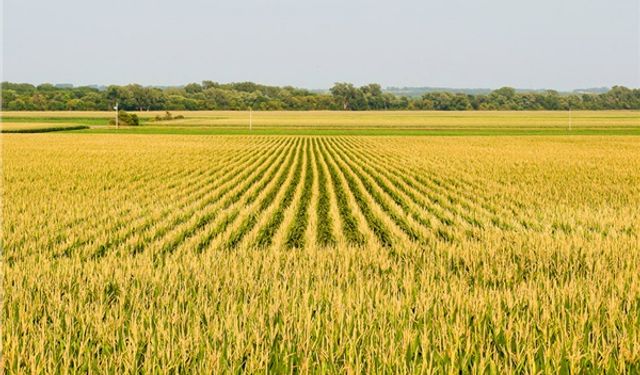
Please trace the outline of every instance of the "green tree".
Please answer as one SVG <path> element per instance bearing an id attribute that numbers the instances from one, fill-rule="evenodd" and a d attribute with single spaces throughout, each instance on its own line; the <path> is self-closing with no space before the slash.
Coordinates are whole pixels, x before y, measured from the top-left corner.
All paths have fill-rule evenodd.
<path id="1" fill-rule="evenodd" d="M 196 83 L 188 83 L 184 88 L 185 92 L 189 94 L 193 94 L 202 92 L 203 91 L 203 87 L 200 84 Z"/>
<path id="2" fill-rule="evenodd" d="M 342 110 L 347 110 L 351 109 L 350 105 L 356 98 L 358 93 L 358 89 L 353 86 L 353 84 L 341 82 L 337 82 L 330 90 L 331 94 L 336 102 Z"/>
<path id="3" fill-rule="evenodd" d="M 119 125 L 138 126 L 139 124 L 139 119 L 137 115 L 133 114 L 131 114 L 123 110 L 119 110 L 118 113 L 118 121 Z M 109 123 L 113 125 L 115 124 L 115 120 L 111 119 Z"/>

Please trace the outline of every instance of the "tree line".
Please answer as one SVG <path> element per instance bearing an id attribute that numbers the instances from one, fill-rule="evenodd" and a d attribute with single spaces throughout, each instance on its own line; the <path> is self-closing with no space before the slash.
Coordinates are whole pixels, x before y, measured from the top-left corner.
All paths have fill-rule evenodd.
<path id="1" fill-rule="evenodd" d="M 640 109 L 640 89 L 632 89 L 621 86 L 614 86 L 607 92 L 598 94 L 584 93 L 562 94 L 553 90 L 541 92 L 518 92 L 514 88 L 504 87 L 485 94 L 468 94 L 444 92 L 431 92 L 415 97 L 399 96 L 383 91 L 380 85 L 374 83 L 359 87 L 349 83 L 337 83 L 327 92 L 316 92 L 289 86 L 279 87 L 246 82 L 221 84 L 210 81 L 191 83 L 181 87 L 147 87 L 136 84 L 122 86 L 112 85 L 105 88 L 88 87 L 60 87 L 49 84 L 31 85 L 33 84 L 3 82 L 1 89 L 1 105 L 4 110 L 62 111 L 75 110 L 111 110 L 117 101 L 120 108 L 128 111 L 171 110 L 245 110 L 250 107 L 256 110 L 553 110 L 592 110 Z"/>

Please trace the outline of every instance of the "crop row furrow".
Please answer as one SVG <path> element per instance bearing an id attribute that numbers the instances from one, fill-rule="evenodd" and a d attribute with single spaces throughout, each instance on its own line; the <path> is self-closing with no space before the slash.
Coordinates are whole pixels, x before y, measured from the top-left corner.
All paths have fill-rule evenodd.
<path id="1" fill-rule="evenodd" d="M 541 231 L 541 225 L 533 221 L 531 217 L 524 214 L 524 206 L 510 194 L 505 192 L 504 185 L 497 181 L 485 177 L 483 173 L 469 172 L 468 168 L 452 168 L 452 173 L 440 173 L 437 178 L 434 174 L 421 175 L 429 178 L 438 186 L 445 186 L 449 190 L 453 185 L 459 194 L 458 200 L 459 204 L 465 200 L 478 210 L 486 211 L 490 222 L 495 226 L 503 230 L 511 230 L 521 227 L 530 230 Z"/>
<path id="2" fill-rule="evenodd" d="M 270 164 L 270 159 L 274 157 L 273 153 L 269 153 L 259 157 L 255 155 L 245 163 L 254 166 L 246 169 L 241 174 L 237 174 L 237 168 L 241 168 L 244 166 L 238 166 L 229 170 L 222 179 L 217 181 L 214 189 L 208 188 L 207 193 L 193 198 L 175 209 L 177 215 L 169 216 L 162 221 L 162 225 L 156 225 L 135 238 L 132 238 L 125 247 L 133 250 L 138 249 L 137 252 L 141 249 L 153 247 L 157 245 L 162 248 L 169 238 L 179 237 L 179 233 L 184 227 L 188 227 L 198 221 L 200 216 L 208 214 L 207 207 L 217 204 L 221 198 L 234 190 L 243 179 L 247 178 L 261 168 L 267 168 Z"/>
<path id="3" fill-rule="evenodd" d="M 156 228 L 161 227 L 163 222 L 171 221 L 169 214 L 173 212 L 178 214 L 177 218 L 184 217 L 179 215 L 191 204 L 207 194 L 211 192 L 210 187 L 214 182 L 217 185 L 223 184 L 234 177 L 234 171 L 246 163 L 250 163 L 256 158 L 250 154 L 243 154 L 241 158 L 229 164 L 209 177 L 200 181 L 195 184 L 190 181 L 186 188 L 181 191 L 174 197 L 170 195 L 160 196 L 162 197 L 154 196 L 156 201 L 161 200 L 165 202 L 167 198 L 176 203 L 153 215 L 151 215 L 143 211 L 138 216 L 145 220 L 140 224 L 134 222 L 126 233 L 119 234 L 112 240 L 108 241 L 108 246 L 100 245 L 94 256 L 102 256 L 106 249 L 117 246 L 124 243 L 130 238 L 136 234 L 143 233 L 154 227 Z M 139 242 L 131 247 L 131 253 L 138 253 L 144 248 L 144 244 Z M 164 232 L 161 228 L 155 233 L 161 236 Z M 174 219 L 171 225 L 176 225 L 180 223 Z"/>
<path id="4" fill-rule="evenodd" d="M 57 236 L 51 237 L 45 246 L 47 248 L 53 249 L 64 245 L 64 241 L 69 239 L 69 234 L 86 233 L 90 233 L 86 228 L 98 228 L 96 220 L 102 219 L 111 213 L 113 207 L 109 205 L 105 205 L 101 207 L 94 207 L 91 211 L 85 210 L 77 213 L 73 218 L 66 222 L 62 223 L 57 223 L 49 221 L 49 225 L 40 227 L 41 231 L 50 231 L 49 227 L 56 227 Z M 142 192 L 141 186 L 148 186 L 151 181 L 168 178 L 181 178 L 188 177 L 200 171 L 197 167 L 193 169 L 180 171 L 170 171 L 165 175 L 156 174 L 141 178 L 133 185 L 123 181 L 119 184 L 113 184 L 111 189 L 115 194 L 104 193 L 109 195 L 109 200 L 115 202 L 122 201 L 124 196 L 128 196 L 134 192 Z M 14 246 L 19 246 L 27 240 L 26 235 Z M 81 241 L 79 238 L 74 241 Z"/>
<path id="5" fill-rule="evenodd" d="M 376 160 L 380 162 L 380 166 L 395 172 L 403 176 L 411 176 L 422 179 L 418 183 L 421 185 L 425 185 L 437 195 L 431 194 L 430 199 L 433 199 L 435 203 L 459 216 L 470 225 L 481 228 L 489 222 L 495 222 L 496 214 L 477 202 L 478 195 L 476 194 L 471 197 L 460 188 L 460 183 L 453 186 L 444 184 L 434 173 L 408 167 L 412 163 L 408 163 L 397 155 L 389 154 L 381 155 L 372 149 L 367 149 L 366 152 L 370 155 L 375 155 Z M 487 218 L 484 223 L 481 221 L 483 217 Z M 452 174 L 457 171 L 451 171 Z M 458 205 L 461 209 L 455 207 Z M 451 195 L 455 192 L 456 195 Z"/>
<path id="6" fill-rule="evenodd" d="M 301 194 L 298 207 L 284 244 L 289 248 L 300 248 L 304 247 L 304 236 L 308 221 L 308 213 L 311 196 L 311 191 L 314 177 L 310 150 L 311 148 L 310 142 L 307 139 L 307 144 L 305 144 L 306 162 L 306 169 L 303 188 Z"/>
<path id="7" fill-rule="evenodd" d="M 226 167 L 217 171 L 206 178 L 199 180 L 194 185 L 193 181 L 186 181 L 187 188 L 184 188 L 174 197 L 170 194 L 160 196 L 152 195 L 155 201 L 166 201 L 168 197 L 175 203 L 161 211 L 154 214 L 141 210 L 139 213 L 139 217 L 135 219 L 124 233 L 117 233 L 106 242 L 98 246 L 98 250 L 94 253 L 94 257 L 99 257 L 105 254 L 108 249 L 118 246 L 126 241 L 137 233 L 145 232 L 155 225 L 159 225 L 171 212 L 179 212 L 195 199 L 209 192 L 211 184 L 218 183 L 221 176 L 224 183 L 226 177 L 232 177 L 234 170 L 247 162 L 252 160 L 250 154 L 243 154 L 242 158 L 235 162 L 228 163 Z M 139 244 L 132 249 L 132 253 L 137 253 L 141 251 L 143 246 Z"/>
<path id="8" fill-rule="evenodd" d="M 277 173 L 283 170 L 287 171 L 295 153 L 295 147 L 290 147 L 287 151 L 289 155 L 284 155 L 274 166 L 269 173 L 266 178 L 263 179 L 261 183 L 254 187 L 252 194 L 246 194 L 244 199 L 240 207 L 233 207 L 227 215 L 223 215 L 221 221 L 217 223 L 209 230 L 205 234 L 199 241 L 195 247 L 197 252 L 201 252 L 205 250 L 218 235 L 222 233 L 240 216 L 241 210 L 249 209 L 250 205 L 254 202 L 269 184 L 273 182 Z M 249 218 L 249 222 L 251 222 L 252 218 Z"/>
<path id="9" fill-rule="evenodd" d="M 393 240 L 388 228 L 379 217 L 376 216 L 373 211 L 362 190 L 361 190 L 353 176 L 345 169 L 347 168 L 342 169 L 335 156 L 331 156 L 331 163 L 336 165 L 333 168 L 340 171 L 342 176 L 345 180 L 350 191 L 356 203 L 367 223 L 370 229 L 383 247 L 391 247 L 393 244 Z M 333 151 L 324 139 L 323 142 L 322 140 L 323 146 Z"/>
<path id="10" fill-rule="evenodd" d="M 97 235 L 96 229 L 104 228 L 104 223 L 114 217 L 123 218 L 120 222 L 124 222 L 124 218 L 128 217 L 127 215 L 134 211 L 131 207 L 126 208 L 116 207 L 118 211 L 114 212 L 114 207 L 106 205 L 102 207 L 95 207 L 89 211 L 91 215 L 80 218 L 77 223 L 70 227 L 62 227 L 66 229 L 60 232 L 55 241 L 50 241 L 47 247 L 52 249 L 53 252 L 59 255 L 68 256 L 75 252 L 75 250 L 94 241 Z M 69 239 L 69 233 L 80 234 L 82 236 L 74 238 L 72 244 L 63 242 Z M 158 179 L 171 178 L 176 175 L 180 177 L 180 175 L 175 173 L 170 173 L 160 177 Z M 118 202 L 118 196 L 108 199 L 112 201 Z M 134 192 L 139 192 L 145 189 L 137 188 Z M 196 170 L 190 172 L 199 172 Z M 59 222 L 56 226 L 60 226 Z M 129 189 L 122 189 L 126 191 Z"/>
<path id="11" fill-rule="evenodd" d="M 319 142 L 319 147 L 323 162 L 327 169 L 331 178 L 334 194 L 337 202 L 337 206 L 341 221 L 343 234 L 347 243 L 351 245 L 361 246 L 365 244 L 366 240 L 364 234 L 360 231 L 357 218 L 352 211 L 348 196 L 336 169 L 330 162 L 327 152 L 323 143 Z"/>
<path id="12" fill-rule="evenodd" d="M 370 178 L 372 177 L 370 173 L 365 173 L 357 167 L 353 161 L 355 159 L 345 154 L 344 151 L 337 142 L 332 141 L 332 145 L 336 155 L 340 156 L 342 163 L 345 167 L 342 169 L 345 171 L 349 170 L 356 176 L 375 204 L 379 206 L 381 209 L 394 223 L 411 241 L 424 243 L 425 239 L 411 223 L 407 219 L 404 215 L 399 213 L 388 203 L 386 199 L 374 185 Z"/>
<path id="13" fill-rule="evenodd" d="M 239 200 L 242 196 L 252 186 L 270 169 L 274 167 L 275 161 L 279 159 L 282 154 L 283 148 L 278 150 L 272 150 L 270 156 L 259 167 L 252 169 L 250 173 L 244 175 L 244 178 L 239 179 L 237 184 L 231 184 L 225 189 L 224 189 L 198 209 L 196 213 L 198 215 L 194 223 L 189 224 L 175 235 L 172 240 L 170 240 L 164 244 L 158 253 L 153 255 L 157 258 L 173 252 L 179 245 L 194 235 L 214 219 L 219 212 Z M 227 198 L 224 197 L 229 194 Z M 256 172 L 252 175 L 255 170 Z"/>
<path id="14" fill-rule="evenodd" d="M 336 240 L 332 229 L 333 225 L 331 217 L 331 203 L 328 188 L 329 188 L 325 171 L 320 162 L 320 157 L 318 154 L 318 149 L 317 140 L 313 138 L 313 144 L 315 161 L 318 178 L 318 200 L 316 208 L 317 223 L 316 238 L 316 242 L 323 247 L 331 247 L 336 245 Z"/>
<path id="15" fill-rule="evenodd" d="M 300 180 L 302 169 L 304 152 L 301 152 L 296 165 L 291 182 L 289 184 L 280 203 L 268 221 L 258 232 L 255 244 L 258 247 L 266 247 L 271 245 L 273 241 L 273 236 L 278 228 L 279 228 L 284 218 L 285 210 L 291 205 L 297 187 Z M 303 149 L 307 147 L 306 139 L 302 147 Z"/>
<path id="16" fill-rule="evenodd" d="M 169 199 L 173 201 L 179 201 L 181 192 L 193 199 L 192 191 L 184 190 L 184 186 L 190 189 L 204 188 L 207 181 L 212 182 L 221 173 L 205 168 L 197 168 L 195 177 L 192 172 L 190 179 L 177 178 L 185 182 L 171 189 L 165 189 L 166 182 L 172 180 L 163 178 L 158 179 L 159 185 L 150 185 L 136 190 L 143 195 L 128 201 L 135 205 L 135 209 L 130 208 L 124 212 L 121 207 L 115 207 L 115 211 L 108 212 L 104 214 L 93 214 L 98 221 L 91 223 L 91 228 L 81 231 L 88 234 L 82 239 L 76 240 L 74 244 L 59 252 L 54 252 L 58 254 L 69 255 L 84 246 L 93 246 L 97 249 L 93 251 L 92 257 L 97 258 L 103 256 L 109 248 L 122 242 L 138 231 L 130 227 L 140 223 L 144 226 L 148 226 L 155 221 L 149 216 L 148 207 L 154 206 L 157 201 Z M 228 156 L 224 155 L 228 160 L 239 159 L 232 154 Z M 241 154 L 240 159 L 246 159 L 251 154 Z M 191 178 L 202 183 L 198 184 L 189 183 Z M 113 217 L 117 218 L 116 224 L 109 224 Z M 209 171 L 206 178 L 201 178 L 205 171 Z M 96 228 L 100 231 L 101 235 L 96 232 Z M 269 148 L 270 143 L 263 146 Z M 174 198 L 177 190 L 179 195 Z M 120 229 L 124 230 L 122 234 Z"/>
<path id="17" fill-rule="evenodd" d="M 272 203 L 283 186 L 289 175 L 293 162 L 299 158 L 297 156 L 300 152 L 300 145 L 298 140 L 295 147 L 296 149 L 291 155 L 287 163 L 282 169 L 282 171 L 275 183 L 264 195 L 258 202 L 256 202 L 257 207 L 252 207 L 248 209 L 249 214 L 241 221 L 238 227 L 231 232 L 224 246 L 226 249 L 233 249 L 237 247 L 244 238 L 255 226 L 261 213 L 265 211 Z"/>
<path id="18" fill-rule="evenodd" d="M 378 187 L 388 195 L 395 204 L 416 221 L 428 229 L 432 227 L 431 221 L 421 215 L 414 209 L 415 202 L 412 202 L 398 192 L 396 184 L 392 179 L 386 181 L 387 174 L 385 170 L 375 163 L 371 162 L 367 155 L 353 149 L 350 144 L 342 139 L 338 139 L 337 142 L 340 146 L 341 151 L 348 155 L 348 158 L 358 165 L 370 178 L 374 180 Z"/>
<path id="19" fill-rule="evenodd" d="M 65 228 L 64 232 L 59 232 L 55 243 L 51 243 L 46 247 L 53 248 L 69 237 L 63 233 L 86 233 L 90 238 L 75 239 L 74 244 L 58 253 L 70 253 L 72 248 L 76 248 L 89 243 L 95 239 L 94 232 L 96 228 L 102 228 L 102 221 L 112 217 L 118 217 L 129 224 L 139 218 L 129 218 L 124 210 L 114 212 L 110 202 L 120 202 L 125 201 L 124 196 L 131 202 L 136 202 L 143 209 L 154 204 L 157 200 L 181 190 L 186 186 L 190 185 L 192 180 L 204 180 L 203 176 L 208 172 L 207 176 L 211 176 L 215 171 L 200 166 L 183 168 L 151 168 L 147 170 L 154 172 L 159 170 L 161 174 L 155 173 L 149 173 L 139 176 L 140 172 L 139 168 L 131 169 L 131 174 L 120 179 L 120 185 L 110 180 L 106 186 L 110 188 L 103 193 L 109 195 L 109 200 L 97 201 L 110 203 L 90 210 L 89 220 L 84 216 L 75 219 L 76 225 L 72 222 L 61 225 L 57 222 L 57 226 Z M 204 164 L 215 163 L 226 160 L 230 162 L 235 158 L 251 156 L 247 153 L 237 154 L 229 151 L 211 158 L 207 158 L 208 162 Z M 256 143 L 255 147 L 268 149 L 273 146 L 274 141 L 262 141 Z M 172 164 L 172 159 L 165 160 L 163 164 L 168 165 Z"/>
<path id="20" fill-rule="evenodd" d="M 475 212 L 467 213 L 460 210 L 445 197 L 449 193 L 423 180 L 415 181 L 420 176 L 416 176 L 414 171 L 407 170 L 407 167 L 403 167 L 406 163 L 391 163 L 386 156 L 381 156 L 376 159 L 377 168 L 378 172 L 385 175 L 392 180 L 389 175 L 392 174 L 396 176 L 413 189 L 419 191 L 420 195 L 426 196 L 429 201 L 429 205 L 422 201 L 423 208 L 436 217 L 439 221 L 448 226 L 460 225 L 460 223 L 456 223 L 456 218 L 460 218 L 469 225 L 473 227 L 483 227 L 482 221 L 475 217 Z"/>
<path id="21" fill-rule="evenodd" d="M 377 166 L 377 162 L 375 169 L 378 173 L 378 179 L 385 185 L 393 185 L 398 191 L 393 193 L 396 195 L 403 194 L 414 204 L 421 209 L 435 218 L 440 224 L 435 226 L 431 224 L 430 220 L 417 213 L 418 221 L 423 223 L 427 227 L 433 227 L 435 234 L 438 238 L 447 242 L 452 242 L 455 238 L 451 230 L 456 224 L 456 218 L 449 213 L 438 206 L 433 204 L 433 202 L 422 198 L 423 194 L 417 192 L 417 187 L 411 180 L 407 179 L 405 175 L 399 174 L 398 175 L 389 173 L 390 168 L 386 167 Z M 406 203 L 408 200 L 402 200 Z"/>

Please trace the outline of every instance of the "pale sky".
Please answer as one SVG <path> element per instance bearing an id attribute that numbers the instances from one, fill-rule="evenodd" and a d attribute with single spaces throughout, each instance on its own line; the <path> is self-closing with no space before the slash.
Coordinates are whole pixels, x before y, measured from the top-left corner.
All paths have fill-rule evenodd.
<path id="1" fill-rule="evenodd" d="M 490 88 L 502 87 L 569 89 L 621 85 L 640 88 L 640 0 L 405 0 L 383 1 L 347 0 L 237 0 L 233 1 L 177 0 L 4 0 L 3 19 L 3 81 L 39 83 L 176 85 L 207 80 L 222 82 L 245 81 L 310 88 L 327 88 L 337 81 L 348 81 L 359 85 L 375 81 L 385 86 L 432 86 Z"/>

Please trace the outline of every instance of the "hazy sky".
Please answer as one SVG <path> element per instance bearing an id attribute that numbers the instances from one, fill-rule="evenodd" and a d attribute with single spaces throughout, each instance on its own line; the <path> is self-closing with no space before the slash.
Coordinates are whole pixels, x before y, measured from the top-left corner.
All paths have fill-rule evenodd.
<path id="1" fill-rule="evenodd" d="M 384 86 L 513 87 L 570 89 L 620 84 L 640 88 L 640 0 L 405 0 L 383 1 L 346 0 L 233 0 L 222 1 L 188 0 L 4 0 L 3 21 L 3 79 L 16 82 L 93 84 L 122 84 L 135 82 L 146 85 L 170 85 L 211 80 L 223 82 L 252 80 L 261 83 L 326 89 L 338 80 L 360 84 L 377 81 Z"/>

